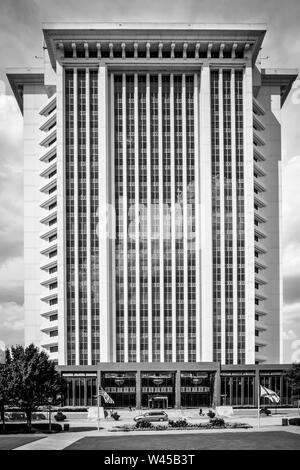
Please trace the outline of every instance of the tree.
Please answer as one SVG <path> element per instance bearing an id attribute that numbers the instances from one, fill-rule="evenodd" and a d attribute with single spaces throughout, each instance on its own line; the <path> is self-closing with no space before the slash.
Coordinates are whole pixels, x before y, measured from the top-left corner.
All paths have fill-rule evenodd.
<path id="1" fill-rule="evenodd" d="M 14 406 L 17 406 L 26 413 L 28 430 L 31 431 L 31 425 L 32 413 L 42 406 L 48 405 L 50 401 L 54 405 L 58 404 L 62 401 L 63 385 L 63 381 L 59 373 L 56 371 L 54 362 L 50 360 L 48 356 L 44 351 L 40 351 L 35 345 L 31 344 L 25 348 L 19 345 L 11 348 L 6 361 L 10 377 L 10 391 L 11 401 Z"/>
<path id="2" fill-rule="evenodd" d="M 5 433 L 5 405 L 9 404 L 10 400 L 10 379 L 9 375 L 10 371 L 6 361 L 4 364 L 0 364 L 0 417 L 3 424 L 2 426 L 3 433 Z M 9 353 L 9 350 L 6 350 L 5 355 L 7 361 Z"/>
<path id="3" fill-rule="evenodd" d="M 286 377 L 291 383 L 293 387 L 294 393 L 299 394 L 300 392 L 300 363 L 295 363 L 291 365 L 291 367 L 287 370 L 286 375 Z"/>

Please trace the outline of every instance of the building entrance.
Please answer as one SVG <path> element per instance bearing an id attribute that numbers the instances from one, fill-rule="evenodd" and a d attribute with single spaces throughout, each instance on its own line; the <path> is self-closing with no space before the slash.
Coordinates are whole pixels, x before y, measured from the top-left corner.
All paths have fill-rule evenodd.
<path id="1" fill-rule="evenodd" d="M 168 397 L 164 396 L 149 396 L 148 399 L 148 407 L 153 409 L 157 408 L 166 409 L 168 408 Z"/>

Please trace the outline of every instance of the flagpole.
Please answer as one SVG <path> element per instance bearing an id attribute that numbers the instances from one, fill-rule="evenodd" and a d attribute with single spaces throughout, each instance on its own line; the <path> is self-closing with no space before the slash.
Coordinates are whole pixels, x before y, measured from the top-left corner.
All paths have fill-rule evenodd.
<path id="1" fill-rule="evenodd" d="M 98 389 L 97 402 L 97 417 L 98 429 L 98 433 L 100 430 L 100 396 L 99 391 Z"/>
<path id="2" fill-rule="evenodd" d="M 260 428 L 260 379 L 258 376 L 258 406 L 257 410 L 258 424 L 258 428 Z"/>

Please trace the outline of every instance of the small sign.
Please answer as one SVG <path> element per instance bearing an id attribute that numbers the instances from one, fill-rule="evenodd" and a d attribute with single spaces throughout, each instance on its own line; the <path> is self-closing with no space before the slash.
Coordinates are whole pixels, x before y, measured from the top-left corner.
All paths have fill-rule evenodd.
<path id="1" fill-rule="evenodd" d="M 99 407 L 99 416 L 98 413 L 98 407 L 90 407 L 88 410 L 88 420 L 93 421 L 97 421 L 99 417 L 99 419 L 105 419 L 104 413 L 104 409 L 103 407 Z"/>
<path id="2" fill-rule="evenodd" d="M 0 364 L 5 364 L 6 360 L 5 359 L 5 344 L 1 339 L 0 342 Z"/>
<path id="3" fill-rule="evenodd" d="M 231 406 L 216 406 L 216 412 L 218 416 L 227 417 L 233 416 L 233 407 Z"/>

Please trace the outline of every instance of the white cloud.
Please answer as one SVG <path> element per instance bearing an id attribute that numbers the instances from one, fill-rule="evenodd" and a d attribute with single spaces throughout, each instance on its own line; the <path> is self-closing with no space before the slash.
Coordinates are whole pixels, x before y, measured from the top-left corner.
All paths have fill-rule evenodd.
<path id="1" fill-rule="evenodd" d="M 290 341 L 296 339 L 297 337 L 297 336 L 293 329 L 292 331 L 290 328 L 290 330 L 286 332 L 285 330 L 283 333 L 283 340 L 287 340 Z"/>
<path id="2" fill-rule="evenodd" d="M 23 286 L 24 279 L 23 272 L 23 257 L 16 257 L 9 259 L 0 266 L 0 286 L 3 285 L 8 288 L 11 287 L 19 287 Z"/>
<path id="3" fill-rule="evenodd" d="M 296 156 L 283 164 L 282 180 L 283 188 L 282 192 L 283 198 L 283 204 L 282 208 L 283 214 L 283 272 L 284 276 L 291 276 L 300 275 L 300 193 L 299 189 L 300 173 L 300 156 Z"/>
<path id="4" fill-rule="evenodd" d="M 283 310 L 283 314 L 284 322 L 288 322 L 298 320 L 299 322 L 300 318 L 300 302 L 299 302 L 288 305 L 284 305 Z"/>
<path id="5" fill-rule="evenodd" d="M 0 305 L 0 337 L 4 342 L 8 346 L 25 342 L 24 341 L 24 318 L 23 320 L 24 311 L 23 306 L 19 305 L 14 302 L 6 302 L 1 304 Z"/>

